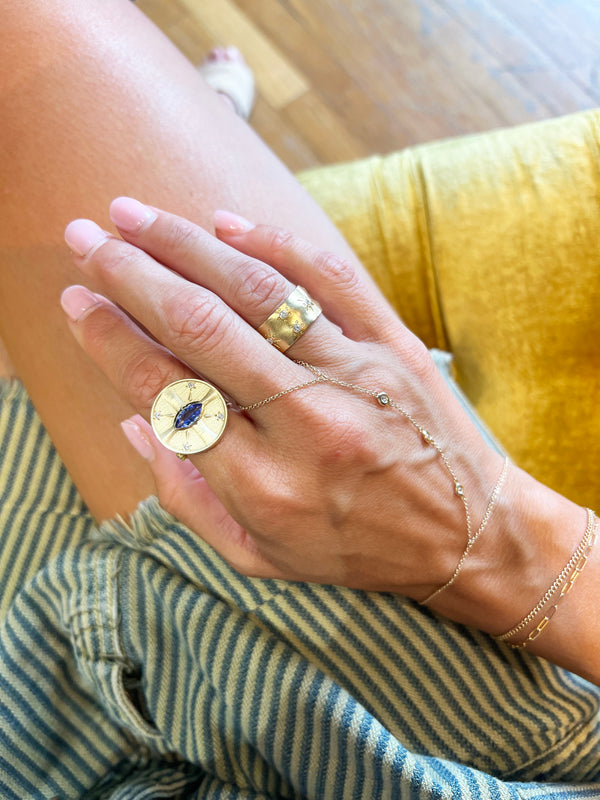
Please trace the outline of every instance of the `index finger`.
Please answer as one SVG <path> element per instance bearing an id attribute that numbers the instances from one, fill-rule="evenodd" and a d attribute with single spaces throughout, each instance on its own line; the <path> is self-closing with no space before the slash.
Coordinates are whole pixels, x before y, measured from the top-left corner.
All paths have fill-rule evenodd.
<path id="1" fill-rule="evenodd" d="M 213 292 L 186 279 L 167 268 L 133 245 L 111 236 L 90 220 L 76 220 L 67 227 L 65 237 L 74 254 L 75 264 L 98 285 L 102 292 L 127 311 L 176 356 L 244 405 L 258 397 L 271 394 L 304 374 L 303 369 L 281 354 Z"/>

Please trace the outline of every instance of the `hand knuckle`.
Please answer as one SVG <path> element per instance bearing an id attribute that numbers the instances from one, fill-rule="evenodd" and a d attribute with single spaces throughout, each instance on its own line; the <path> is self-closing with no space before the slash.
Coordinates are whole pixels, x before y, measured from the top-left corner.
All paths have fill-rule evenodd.
<path id="1" fill-rule="evenodd" d="M 194 353 L 199 352 L 208 353 L 215 344 L 222 341 L 225 334 L 226 318 L 222 305 L 214 295 L 195 292 L 191 293 L 187 289 L 184 295 L 180 292 L 166 302 L 165 312 L 175 347 L 186 353 Z"/>
<path id="2" fill-rule="evenodd" d="M 266 235 L 266 243 L 268 251 L 276 258 L 284 255 L 294 248 L 297 241 L 295 236 L 290 232 L 284 229 L 275 228 L 268 231 Z"/>
<path id="3" fill-rule="evenodd" d="M 358 283 L 359 279 L 358 273 L 354 267 L 350 262 L 334 253 L 325 251 L 319 254 L 315 260 L 315 266 L 319 273 L 329 281 L 347 290 L 352 288 Z"/>
<path id="4" fill-rule="evenodd" d="M 315 392 L 321 391 L 321 402 L 307 401 L 306 396 L 289 396 L 289 408 L 298 430 L 310 430 L 313 436 L 315 457 L 319 464 L 326 470 L 329 465 L 350 465 L 360 463 L 368 463 L 372 460 L 375 446 L 367 418 L 360 415 L 354 402 L 340 398 L 336 403 L 327 402 L 328 413 L 324 415 L 318 411 L 328 394 L 328 387 L 315 387 Z"/>
<path id="5" fill-rule="evenodd" d="M 119 341 L 122 330 L 123 320 L 121 313 L 113 306 L 102 305 L 93 311 L 79 323 L 79 334 L 82 347 L 92 358 L 101 364 L 108 365 L 114 362 L 114 343 Z"/>
<path id="6" fill-rule="evenodd" d="M 410 332 L 406 329 L 405 336 L 398 338 L 395 344 L 396 356 L 407 370 L 411 374 L 421 382 L 427 385 L 432 377 L 438 370 L 427 348 L 424 343 Z"/>
<path id="7" fill-rule="evenodd" d="M 164 510 L 176 516 L 181 501 L 185 502 L 185 498 L 182 498 L 182 492 L 180 486 L 173 481 L 166 479 L 156 477 L 157 496 L 161 506 Z"/>
<path id="8" fill-rule="evenodd" d="M 175 217 L 165 235 L 164 245 L 167 250 L 176 254 L 189 252 L 197 248 L 198 244 L 199 234 L 197 227 L 187 220 Z"/>
<path id="9" fill-rule="evenodd" d="M 136 251 L 124 242 L 119 242 L 115 240 L 100 249 L 92 255 L 91 260 L 103 280 L 110 283 L 113 278 L 121 279 L 123 274 L 136 257 Z"/>
<path id="10" fill-rule="evenodd" d="M 148 353 L 141 356 L 136 356 L 134 363 L 129 362 L 123 369 L 122 382 L 127 388 L 130 401 L 137 407 L 147 408 L 151 407 L 157 394 L 168 384 L 177 379 L 175 361 L 164 360 L 153 353 Z"/>
<path id="11" fill-rule="evenodd" d="M 249 309 L 260 310 L 265 307 L 265 313 L 269 313 L 284 300 L 285 292 L 285 281 L 280 275 L 270 268 L 254 260 L 249 260 L 240 271 L 244 278 L 237 288 L 235 302 L 238 308 L 243 312 Z"/>
<path id="12" fill-rule="evenodd" d="M 80 335 L 83 341 L 85 349 L 94 352 L 105 348 L 106 341 L 112 341 L 122 322 L 110 306 L 102 305 L 95 309 L 84 318 L 79 324 Z"/>

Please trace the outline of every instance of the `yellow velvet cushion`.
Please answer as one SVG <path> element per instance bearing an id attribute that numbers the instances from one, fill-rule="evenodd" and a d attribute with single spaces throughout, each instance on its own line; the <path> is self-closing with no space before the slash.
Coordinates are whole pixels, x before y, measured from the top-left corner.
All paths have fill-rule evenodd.
<path id="1" fill-rule="evenodd" d="M 459 381 L 480 415 L 517 464 L 571 499 L 600 509 L 600 416 L 597 412 L 600 380 L 600 112 L 593 111 L 520 127 L 419 146 L 392 155 L 310 171 L 299 178 L 336 223 L 408 326 L 429 345 L 453 352 Z"/>

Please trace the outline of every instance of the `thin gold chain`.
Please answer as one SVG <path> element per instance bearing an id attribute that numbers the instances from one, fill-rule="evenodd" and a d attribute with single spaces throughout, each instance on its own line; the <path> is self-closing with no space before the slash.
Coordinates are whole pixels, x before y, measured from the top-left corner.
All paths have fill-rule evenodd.
<path id="1" fill-rule="evenodd" d="M 530 611 L 528 615 L 515 626 L 505 633 L 494 637 L 500 641 L 506 641 L 524 629 L 531 623 L 561 586 L 575 566 L 577 565 L 582 555 L 594 537 L 595 523 L 595 515 L 593 511 L 587 508 L 588 520 L 585 533 L 578 547 L 560 573 L 547 590 L 534 608 Z"/>
<path id="2" fill-rule="evenodd" d="M 317 367 L 306 362 L 298 360 L 294 362 L 316 374 L 315 378 L 280 391 L 256 403 L 238 407 L 242 411 L 251 411 L 262 407 L 284 396 L 309 386 L 324 383 L 332 384 L 376 399 L 380 406 L 390 406 L 406 418 L 418 432 L 426 444 L 432 446 L 438 453 L 453 481 L 455 493 L 462 501 L 465 513 L 467 532 L 467 544 L 450 579 L 420 603 L 427 603 L 452 584 L 456 579 L 471 549 L 487 525 L 506 477 L 510 459 L 505 458 L 501 474 L 492 493 L 482 521 L 476 532 L 473 536 L 469 507 L 463 485 L 459 480 L 446 454 L 433 436 L 414 419 L 411 414 L 394 401 L 386 392 L 368 389 L 349 382 L 331 377 Z M 584 536 L 571 558 L 532 611 L 511 630 L 494 638 L 504 642 L 521 631 L 538 616 L 556 592 L 561 589 L 557 603 L 569 591 L 586 564 L 590 552 L 596 541 L 595 522 L 596 518 L 592 509 L 588 509 L 588 522 Z M 556 603 L 551 610 L 523 643 L 512 646 L 522 647 L 541 634 L 556 611 Z"/>
<path id="3" fill-rule="evenodd" d="M 543 632 L 557 611 L 560 600 L 569 593 L 586 566 L 597 539 L 597 529 L 594 527 L 594 533 L 588 545 L 583 551 L 581 556 L 574 568 L 573 572 L 564 583 L 562 587 L 559 595 L 552 607 L 544 613 L 544 617 L 536 627 L 531 631 L 523 642 L 517 643 L 508 642 L 509 646 L 515 649 L 525 648 L 530 642 L 535 641 Z"/>
<path id="4" fill-rule="evenodd" d="M 252 411 L 268 404 L 275 400 L 305 387 L 321 383 L 328 382 L 328 378 L 319 378 L 290 387 L 266 398 L 262 400 L 246 406 L 239 406 L 239 411 Z"/>
<path id="5" fill-rule="evenodd" d="M 242 411 L 251 411 L 264 406 L 286 395 L 312 385 L 323 383 L 333 384 L 376 399 L 380 406 L 390 406 L 405 417 L 419 433 L 426 444 L 434 448 L 438 453 L 453 481 L 455 494 L 461 499 L 465 513 L 468 543 L 472 540 L 470 511 L 463 484 L 459 480 L 446 454 L 433 436 L 412 417 L 410 413 L 395 402 L 386 392 L 367 389 L 352 383 L 329 376 L 319 368 L 306 362 L 298 360 L 294 362 L 304 367 L 317 376 L 315 379 L 292 386 L 255 403 L 238 407 Z"/>
<path id="6" fill-rule="evenodd" d="M 493 490 L 481 524 L 474 535 L 468 540 L 467 544 L 451 577 L 444 585 L 433 591 L 430 595 L 420 602 L 424 605 L 428 603 L 441 593 L 450 587 L 456 580 L 473 546 L 485 529 L 490 518 L 505 480 L 510 462 L 509 458 L 505 457 L 502 471 L 498 480 Z"/>

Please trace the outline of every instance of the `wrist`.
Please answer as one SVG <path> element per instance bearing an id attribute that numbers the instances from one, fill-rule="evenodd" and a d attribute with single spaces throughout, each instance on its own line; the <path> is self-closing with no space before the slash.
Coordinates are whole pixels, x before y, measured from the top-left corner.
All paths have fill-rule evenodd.
<path id="1" fill-rule="evenodd" d="M 545 486 L 511 464 L 502 494 L 497 502 L 485 533 L 474 545 L 456 581 L 431 604 L 432 608 L 459 622 L 477 627 L 495 636 L 505 633 L 522 620 L 537 603 L 568 562 L 584 536 L 588 512 Z M 527 627 L 519 641 L 530 631 Z"/>

